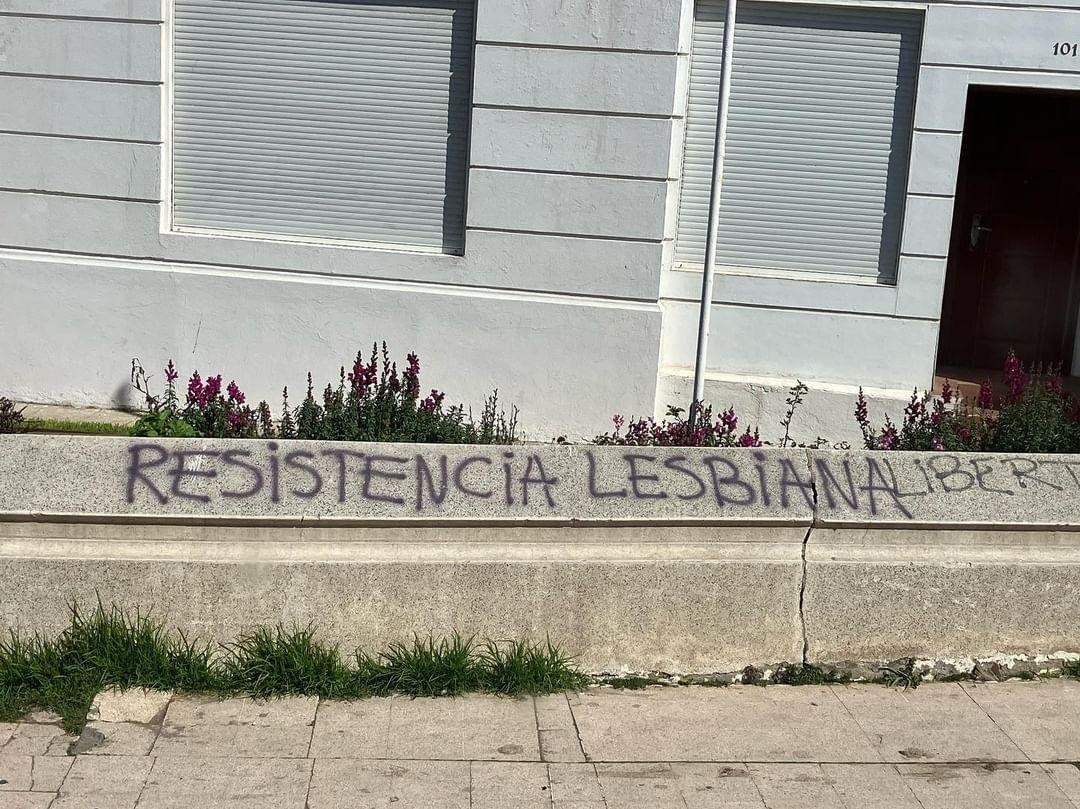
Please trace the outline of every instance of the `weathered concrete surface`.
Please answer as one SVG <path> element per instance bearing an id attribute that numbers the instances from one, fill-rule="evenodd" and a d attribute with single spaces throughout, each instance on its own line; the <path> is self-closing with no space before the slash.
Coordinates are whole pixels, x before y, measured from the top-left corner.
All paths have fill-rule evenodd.
<path id="1" fill-rule="evenodd" d="M 891 660 L 905 656 L 946 658 L 1004 653 L 1030 654 L 1080 650 L 1080 533 L 1059 531 L 872 529 L 817 529 L 808 544 L 804 612 L 811 661 L 861 660 Z"/>
<path id="2" fill-rule="evenodd" d="M 810 525 L 814 495 L 802 451 L 768 450 L 562 446 L 556 445 L 502 447 L 194 439 L 143 439 L 53 436 L 0 436 L 0 515 L 107 517 L 126 516 L 157 520 L 233 518 L 294 522 L 326 519 L 365 522 L 671 522 Z"/>
<path id="3" fill-rule="evenodd" d="M 67 602 L 152 606 L 156 615 L 189 632 L 228 641 L 253 624 L 310 623 L 329 641 L 374 650 L 414 634 L 476 633 L 490 638 L 549 637 L 591 670 L 728 671 L 762 660 L 798 660 L 802 654 L 802 635 L 798 612 L 803 528 L 620 527 L 598 528 L 326 528 L 47 524 L 25 522 L 0 524 L 0 576 L 6 595 L 0 602 L 0 627 L 57 631 L 67 624 Z"/>
<path id="4" fill-rule="evenodd" d="M 815 526 L 828 527 L 903 525 L 940 528 L 1017 527 L 1080 529 L 1080 455 L 1011 455 L 848 451 L 810 451 L 808 455 L 816 490 Z"/>
<path id="5" fill-rule="evenodd" d="M 160 732 L 142 753 L 45 756 L 16 749 L 0 729 L 0 806 L 123 809 L 349 809 L 392 806 L 404 809 L 648 809 L 724 807 L 743 809 L 813 809 L 891 807 L 898 809 L 1074 809 L 1080 799 L 1080 743 L 1073 718 L 1080 714 L 1080 689 L 1075 682 L 1050 682 L 977 685 L 934 684 L 907 691 L 882 687 L 657 688 L 628 692 L 596 687 L 580 694 L 518 699 L 471 695 L 456 699 L 379 698 L 342 703 L 294 698 L 264 702 L 176 697 L 148 728 Z M 67 748 L 61 727 L 23 722 L 9 726 L 12 738 L 25 737 L 28 726 L 57 748 Z M 545 727 L 566 736 L 566 756 L 550 757 L 542 742 Z"/>

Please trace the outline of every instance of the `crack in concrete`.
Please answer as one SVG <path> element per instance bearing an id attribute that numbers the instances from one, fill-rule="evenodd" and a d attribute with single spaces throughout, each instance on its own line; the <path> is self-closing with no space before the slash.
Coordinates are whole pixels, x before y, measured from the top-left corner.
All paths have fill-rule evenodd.
<path id="1" fill-rule="evenodd" d="M 808 568 L 807 551 L 818 509 L 818 492 L 809 450 L 806 453 L 809 482 L 813 499 L 813 516 L 802 541 L 801 554 L 801 574 L 798 609 L 802 638 L 802 666 L 809 665 L 809 642 L 806 622 L 805 601 Z"/>

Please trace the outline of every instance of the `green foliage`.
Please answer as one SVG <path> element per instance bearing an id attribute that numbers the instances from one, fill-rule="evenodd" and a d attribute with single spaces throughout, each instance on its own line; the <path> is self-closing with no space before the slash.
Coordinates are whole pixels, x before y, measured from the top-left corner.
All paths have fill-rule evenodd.
<path id="1" fill-rule="evenodd" d="M 417 354 L 409 354 L 402 372 L 391 360 L 387 346 L 374 344 L 367 362 L 358 352 L 349 373 L 342 367 L 336 385 L 327 384 L 320 398 L 316 396 L 312 376 L 308 374 L 306 395 L 299 407 L 290 410 L 287 389 L 284 393 L 283 415 L 279 430 L 280 437 L 314 440 L 367 441 L 395 441 L 415 443 L 510 444 L 516 440 L 517 408 L 512 406 L 509 417 L 499 404 L 497 389 L 486 399 L 478 422 L 461 406 L 444 407 L 445 394 L 435 389 L 421 399 L 420 364 Z"/>
<path id="2" fill-rule="evenodd" d="M 131 431 L 131 435 L 143 437 L 162 437 L 179 438 L 196 437 L 196 432 L 194 428 L 175 412 L 162 410 L 157 412 L 146 413 L 138 419 Z"/>
<path id="3" fill-rule="evenodd" d="M 544 694 L 582 689 L 586 684 L 586 679 L 572 669 L 570 660 L 548 641 L 543 644 L 531 644 L 527 641 L 519 640 L 499 644 L 491 642 L 486 643 L 478 656 L 482 690 L 503 694 Z"/>
<path id="4" fill-rule="evenodd" d="M 772 683 L 782 685 L 808 685 L 845 684 L 851 681 L 850 675 L 833 671 L 826 671 L 814 665 L 805 663 L 793 664 L 785 663 L 778 666 L 771 679 Z"/>
<path id="5" fill-rule="evenodd" d="M 288 694 L 313 695 L 330 699 L 354 698 L 366 692 L 358 671 L 350 669 L 342 660 L 336 648 L 324 647 L 317 642 L 311 629 L 288 631 L 281 627 L 259 627 L 227 647 L 227 653 L 221 665 L 223 679 L 230 689 L 259 698 Z"/>
<path id="6" fill-rule="evenodd" d="M 21 432 L 25 429 L 24 425 L 23 410 L 26 408 L 16 408 L 14 403 L 10 400 L 0 396 L 0 434 Z"/>
<path id="7" fill-rule="evenodd" d="M 462 405 L 444 407 L 445 394 L 433 389 L 426 397 L 421 397 L 419 357 L 411 353 L 402 372 L 390 359 L 387 345 L 375 346 L 367 363 L 358 352 L 349 374 L 342 366 L 336 384 L 327 384 L 320 397 L 316 395 L 313 377 L 308 373 L 306 395 L 298 407 L 290 407 L 287 387 L 282 390 L 283 404 L 280 420 L 275 424 L 269 405 L 263 401 L 253 410 L 234 380 L 225 385 L 221 375 L 202 377 L 197 370 L 190 376 L 183 402 L 175 389 L 179 375 L 171 359 L 165 369 L 166 388 L 161 396 L 150 392 L 149 377 L 137 359 L 132 360 L 131 383 L 145 397 L 146 409 L 134 428 L 135 435 L 161 437 L 271 438 L 350 441 L 475 444 L 512 444 L 516 439 L 517 407 L 511 407 L 509 416 L 499 402 L 497 389 L 486 399 L 478 422 Z"/>
<path id="8" fill-rule="evenodd" d="M 862 431 L 867 449 L 888 450 L 997 452 L 1018 453 L 1072 453 L 1080 451 L 1080 404 L 1063 390 L 1060 372 L 1024 368 L 1014 353 L 1009 352 L 1002 376 L 1002 391 L 997 395 L 989 381 L 983 384 L 974 403 L 959 401 L 948 382 L 939 396 L 912 394 L 899 428 L 887 418 L 879 431 L 870 422 L 866 400 L 861 391 L 855 409 L 855 417 Z"/>
<path id="9" fill-rule="evenodd" d="M 335 648 L 320 644 L 312 629 L 255 628 L 232 643 L 216 647 L 194 643 L 144 613 L 99 605 L 89 613 L 72 606 L 70 625 L 57 637 L 11 635 L 0 643 L 0 721 L 13 721 L 35 709 L 59 713 L 70 731 L 81 728 L 95 694 L 106 687 L 142 687 L 182 693 L 243 694 L 261 698 L 286 695 L 307 695 L 333 699 L 354 699 L 377 694 L 402 694 L 412 696 L 450 696 L 475 691 L 510 695 L 551 693 L 583 687 L 588 680 L 571 667 L 571 661 L 550 644 L 533 644 L 523 641 L 480 644 L 457 635 L 442 640 L 414 638 L 411 644 L 395 644 L 374 657 L 359 650 L 352 661 L 346 661 Z"/>
<path id="10" fill-rule="evenodd" d="M 405 693 L 417 696 L 453 696 L 473 690 L 480 690 L 481 682 L 479 668 L 476 664 L 475 646 L 473 638 L 465 638 L 455 633 L 449 638 L 441 640 L 414 638 L 411 644 L 395 643 L 375 659 L 358 651 L 358 668 L 369 672 L 374 692 L 379 693 Z"/>
<path id="11" fill-rule="evenodd" d="M 998 452 L 1019 453 L 1071 453 L 1080 452 L 1080 422 L 1076 418 L 1069 400 L 1051 387 L 1041 384 L 1034 384 L 1027 387 L 1015 400 L 1002 404 L 991 440 L 991 449 Z"/>
<path id="12" fill-rule="evenodd" d="M 608 678 L 604 680 L 605 684 L 617 689 L 632 690 L 643 690 L 648 687 L 654 685 L 663 685 L 660 681 L 652 678 L 633 675 Z"/>

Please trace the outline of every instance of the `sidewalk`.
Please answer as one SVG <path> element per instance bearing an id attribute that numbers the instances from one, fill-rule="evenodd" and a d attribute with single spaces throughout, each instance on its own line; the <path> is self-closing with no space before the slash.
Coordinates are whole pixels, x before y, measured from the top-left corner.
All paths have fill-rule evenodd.
<path id="1" fill-rule="evenodd" d="M 133 692 L 99 699 L 98 717 L 77 740 L 44 719 L 0 726 L 0 809 L 220 809 L 502 808 L 544 809 L 801 809 L 862 808 L 917 809 L 1080 808 L 1080 728 L 1080 682 L 1051 681 L 1042 683 L 932 684 L 907 692 L 881 686 L 672 688 L 627 692 L 598 689 L 576 695 L 517 700 L 482 697 L 437 700 L 375 699 L 348 704 L 298 698 L 262 703 L 181 698 Z"/>

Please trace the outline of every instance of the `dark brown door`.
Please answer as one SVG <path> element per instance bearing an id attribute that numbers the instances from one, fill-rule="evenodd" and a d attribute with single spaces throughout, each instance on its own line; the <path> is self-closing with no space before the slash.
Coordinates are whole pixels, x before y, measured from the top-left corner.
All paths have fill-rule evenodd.
<path id="1" fill-rule="evenodd" d="M 1078 306 L 1077 257 L 1080 234 L 1080 93 L 1055 93 L 979 88 L 971 91 L 967 110 L 946 283 L 938 365 L 998 370 L 1010 348 L 1026 363 L 1060 364 L 1068 374 L 1072 358 Z"/>

